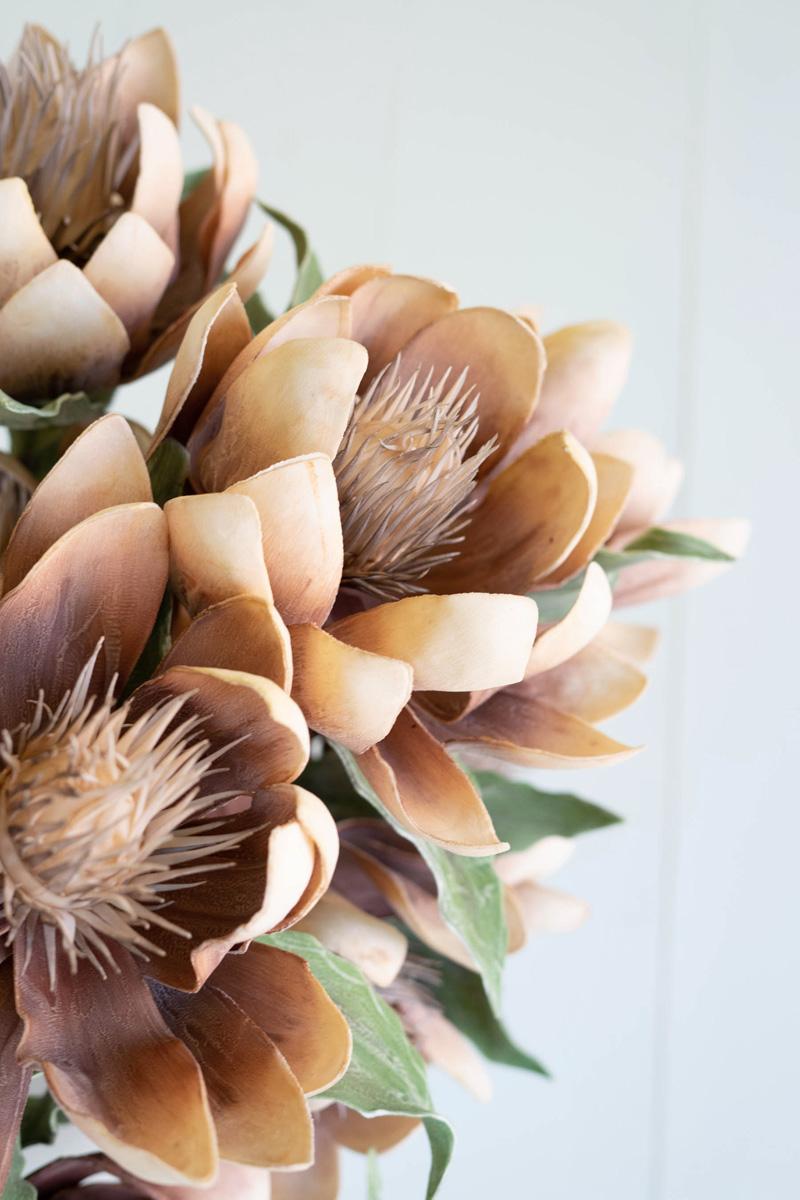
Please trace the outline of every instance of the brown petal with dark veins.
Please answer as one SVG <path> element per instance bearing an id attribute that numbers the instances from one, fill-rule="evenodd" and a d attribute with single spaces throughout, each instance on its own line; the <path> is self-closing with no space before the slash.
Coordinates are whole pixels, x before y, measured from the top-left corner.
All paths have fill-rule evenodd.
<path id="1" fill-rule="evenodd" d="M 17 1059 L 17 1051 L 22 1031 L 22 1024 L 16 1010 L 15 1003 L 12 960 L 8 958 L 0 964 L 0 1193 L 2 1193 L 10 1169 L 17 1131 L 24 1109 L 31 1077 L 31 1069 L 20 1064 Z"/>
<path id="2" fill-rule="evenodd" d="M 89 516 L 116 505 L 153 501 L 149 476 L 135 437 L 125 419 L 112 413 L 94 422 L 73 442 L 38 486 L 20 518 L 9 543 L 3 565 L 3 590 L 10 591 L 57 540 L 63 534 Z"/>
<path id="3" fill-rule="evenodd" d="M 159 674 L 178 666 L 220 668 L 262 675 L 272 680 L 285 691 L 290 691 L 292 680 L 292 653 L 289 633 L 274 605 L 259 597 L 242 594 L 205 609 L 176 640 L 160 667 Z"/>
<path id="4" fill-rule="evenodd" d="M 0 601 L 0 643 L 3 649 L 4 669 L 0 675 L 0 728 L 14 728 L 28 712 L 28 703 L 42 691 L 45 701 L 54 707 L 73 685 L 102 638 L 103 642 L 93 678 L 94 690 L 104 693 L 116 673 L 123 687 L 149 636 L 166 587 L 168 568 L 167 531 L 164 513 L 154 504 L 142 503 L 117 506 L 93 515 L 66 532 L 30 570 L 20 584 Z"/>
<path id="5" fill-rule="evenodd" d="M 20 1060 L 41 1066 L 54 1097 L 76 1126 L 129 1171 L 149 1181 L 170 1184 L 192 1183 L 201 1186 L 214 1180 L 218 1162 L 215 1132 L 200 1068 L 186 1047 L 169 1033 L 131 956 L 125 950 L 111 949 L 118 971 L 110 970 L 105 980 L 87 960 L 79 960 L 76 973 L 61 969 L 55 990 L 51 988 L 42 934 L 36 935 L 28 963 L 19 955 L 16 966 L 17 1005 L 26 1026 L 19 1050 Z"/>

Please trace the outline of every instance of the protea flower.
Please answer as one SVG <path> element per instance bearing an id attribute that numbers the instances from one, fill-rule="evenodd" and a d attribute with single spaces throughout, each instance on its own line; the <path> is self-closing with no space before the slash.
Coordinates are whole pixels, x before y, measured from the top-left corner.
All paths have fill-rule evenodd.
<path id="1" fill-rule="evenodd" d="M 306 1096 L 331 1084 L 347 1066 L 350 1036 L 344 1021 L 300 960 L 250 939 L 293 923 L 314 904 L 328 884 L 337 856 L 336 828 L 321 801 L 292 783 L 308 761 L 309 735 L 299 708 L 276 682 L 240 669 L 221 642 L 206 650 L 189 628 L 157 675 L 120 700 L 157 617 L 168 576 L 167 521 L 151 499 L 148 475 L 133 435 L 122 418 L 110 415 L 89 427 L 34 492 L 12 535 L 5 556 L 5 594 L 0 602 L 0 854 L 2 957 L 0 964 L 0 1173 L 5 1174 L 33 1067 L 41 1069 L 56 1100 L 73 1122 L 126 1169 L 153 1183 L 205 1185 L 215 1180 L 220 1156 L 243 1164 L 277 1167 L 310 1163 L 314 1153 Z"/>
<path id="2" fill-rule="evenodd" d="M 170 41 L 161 29 L 130 41 L 118 54 L 104 59 L 93 44 L 84 68 L 74 67 L 65 47 L 40 26 L 27 26 L 15 54 L 0 72 L 0 387 L 15 398 L 35 403 L 62 393 L 108 389 L 121 379 L 153 369 L 171 356 L 194 306 L 219 280 L 226 258 L 241 229 L 255 191 L 257 164 L 240 128 L 197 111 L 196 117 L 213 150 L 214 166 L 182 202 L 183 169 L 177 131 L 179 100 L 177 70 Z M 232 270 L 245 296 L 253 292 L 266 268 L 271 238 L 267 231 Z"/>

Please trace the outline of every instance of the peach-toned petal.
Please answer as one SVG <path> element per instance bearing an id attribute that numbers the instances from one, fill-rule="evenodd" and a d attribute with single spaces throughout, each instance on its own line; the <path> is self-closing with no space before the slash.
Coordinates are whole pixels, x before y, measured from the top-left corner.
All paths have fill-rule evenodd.
<path id="1" fill-rule="evenodd" d="M 414 668 L 414 688 L 459 691 L 503 686 L 522 679 L 536 632 L 537 612 L 534 602 L 523 596 L 476 593 L 449 596 L 427 595 L 413 596 L 380 605 L 344 618 L 331 626 L 329 632 L 341 640 L 365 650 L 404 660 Z"/>
<path id="2" fill-rule="evenodd" d="M 209 242 L 206 249 L 206 287 L 212 287 L 222 274 L 226 259 L 244 223 L 256 192 L 258 175 L 258 165 L 249 140 L 242 129 L 234 123 L 224 120 L 219 122 L 219 130 L 224 150 L 224 176 L 221 189 L 209 225 Z"/>
<path id="3" fill-rule="evenodd" d="M 547 629 L 539 633 L 532 649 L 525 672 L 526 679 L 543 672 L 549 671 L 569 659 L 592 641 L 604 627 L 611 612 L 613 599 L 611 588 L 605 573 L 599 565 L 594 563 L 589 566 L 574 604 L 564 618 Z"/>
<path id="4" fill-rule="evenodd" d="M 214 988 L 226 994 L 274 1043 L 284 1057 L 305 1094 L 314 1095 L 332 1086 L 342 1077 L 349 1063 L 352 1045 L 350 1029 L 341 1013 L 314 976 L 305 960 L 276 947 L 253 943 L 244 954 L 228 955 L 214 974 L 212 982 Z"/>
<path id="5" fill-rule="evenodd" d="M 393 817 L 406 828 L 455 853 L 473 856 L 495 854 L 507 849 L 507 844 L 499 841 L 488 813 L 479 794 L 468 777 L 445 751 L 440 744 L 414 717 L 408 710 L 404 710 L 385 739 L 358 759 L 361 770 Z"/>
<path id="6" fill-rule="evenodd" d="M 562 933 L 571 932 L 583 925 L 589 914 L 589 906 L 585 901 L 559 890 L 544 887 L 534 882 L 524 882 L 514 888 L 514 895 L 522 916 L 526 936 L 530 937 L 540 933 Z"/>
<path id="7" fill-rule="evenodd" d="M 18 583 L 61 535 L 87 517 L 112 506 L 153 500 L 149 476 L 134 435 L 123 417 L 114 413 L 96 420 L 71 444 L 37 488 L 18 522 L 8 546 L 4 562 L 3 587 L 7 592 Z"/>
<path id="8" fill-rule="evenodd" d="M 597 477 L 597 498 L 591 518 L 582 535 L 567 557 L 547 578 L 548 583 L 559 584 L 579 573 L 603 546 L 616 528 L 631 488 L 633 479 L 633 469 L 629 463 L 605 454 L 593 453 L 592 457 Z"/>
<path id="9" fill-rule="evenodd" d="M 216 1137 L 200 1069 L 185 1045 L 171 1035 L 129 953 L 110 947 L 116 966 L 104 980 L 90 962 L 80 959 L 75 972 L 60 971 L 57 989 L 51 989 L 43 937 L 38 933 L 27 961 L 19 955 L 16 978 L 17 1003 L 26 1025 L 19 1051 L 21 1060 L 41 1066 L 54 1097 L 75 1125 L 126 1169 L 148 1181 L 167 1184 L 192 1183 L 199 1187 L 214 1180 L 218 1164 Z"/>
<path id="10" fill-rule="evenodd" d="M 641 694 L 647 683 L 646 676 L 633 664 L 611 651 L 593 642 L 557 667 L 532 677 L 510 690 L 511 694 L 538 698 L 560 710 L 592 723 L 604 720 L 629 707 Z"/>
<path id="11" fill-rule="evenodd" d="M 164 987 L 155 993 L 161 1013 L 172 1033 L 186 1045 L 203 1072 L 222 1157 L 253 1166 L 267 1168 L 308 1165 L 314 1157 L 311 1120 L 302 1090 L 282 1053 L 257 1024 L 215 984 L 216 976 L 197 994 L 192 995 Z"/>
<path id="12" fill-rule="evenodd" d="M 406 1028 L 410 1030 L 413 1043 L 427 1062 L 437 1066 L 473 1095 L 477 1099 L 485 1103 L 491 1099 L 492 1088 L 485 1062 L 475 1047 L 444 1015 L 438 1008 L 423 1001 L 402 1003 L 401 1012 Z"/>
<path id="13" fill-rule="evenodd" d="M 391 267 L 384 265 L 375 265 L 369 264 L 346 268 L 332 276 L 320 286 L 314 294 L 313 299 L 324 296 L 351 296 L 359 288 L 363 286 L 373 279 L 387 276 L 391 274 Z"/>
<path id="14" fill-rule="evenodd" d="M 146 644 L 163 596 L 168 574 L 167 528 L 163 513 L 156 505 L 143 503 L 120 506 L 96 513 L 65 533 L 0 603 L 0 643 L 3 649 L 3 670 L 0 674 L 0 728 L 13 729 L 29 711 L 28 704 L 42 691 L 45 701 L 55 707 L 103 640 L 92 682 L 95 693 L 105 692 L 116 673 L 122 687 Z"/>
<path id="15" fill-rule="evenodd" d="M 264 277 L 270 262 L 274 246 L 274 226 L 268 222 L 262 229 L 257 239 L 238 259 L 227 275 L 227 280 L 236 285 L 241 297 L 245 302 L 252 297 Z"/>
<path id="16" fill-rule="evenodd" d="M 416 334 L 402 350 L 401 378 L 406 378 L 418 367 L 433 367 L 436 381 L 448 367 L 457 375 L 468 367 L 467 384 L 474 386 L 480 397 L 478 408 L 479 424 L 474 446 L 482 445 L 494 436 L 499 440 L 497 449 L 482 466 L 483 474 L 501 459 L 529 421 L 536 405 L 545 368 L 545 355 L 541 340 L 530 327 L 509 313 L 491 307 L 458 310 L 436 321 Z"/>
<path id="17" fill-rule="evenodd" d="M 110 231 L 102 240 L 84 268 L 84 274 L 98 293 L 120 318 L 134 347 L 146 332 L 171 275 L 175 256 L 145 218 L 130 211 L 119 217 Z"/>
<path id="18" fill-rule="evenodd" d="M 315 936 L 326 948 L 356 964 L 375 986 L 388 987 L 397 977 L 404 963 L 408 948 L 407 940 L 403 933 L 392 924 L 368 914 L 331 888 L 295 928 Z"/>
<path id="19" fill-rule="evenodd" d="M 386 736 L 411 695 L 413 672 L 408 663 L 359 649 L 339 640 L 313 625 L 303 625 L 290 628 L 294 666 L 293 697 L 301 708 L 311 728 L 359 754 Z"/>
<path id="20" fill-rule="evenodd" d="M 460 753 L 469 764 L 512 763 L 527 767 L 556 768 L 591 767 L 624 760 L 637 750 L 617 742 L 585 722 L 542 701 L 502 691 L 455 725 L 441 726 L 441 733 L 452 749 Z"/>
<path id="21" fill-rule="evenodd" d="M 537 408 L 512 453 L 516 457 L 535 442 L 554 431 L 567 429 L 580 440 L 591 439 L 607 418 L 626 380 L 631 356 L 631 335 L 625 327 L 612 321 L 598 320 L 564 328 L 544 337 L 547 367 Z"/>
<path id="22" fill-rule="evenodd" d="M 144 218 L 171 250 L 177 250 L 177 216 L 183 185 L 183 167 L 179 140 L 176 128 L 168 116 L 153 104 L 141 103 L 137 110 L 139 134 L 139 165 L 130 211 Z"/>
<path id="23" fill-rule="evenodd" d="M 292 655 L 289 634 L 276 608 L 259 596 L 239 595 L 211 606 L 200 613 L 178 637 L 161 665 L 161 672 L 177 666 L 225 668 L 264 676 L 278 684 L 285 691 L 291 690 L 292 670 Z"/>
<path id="24" fill-rule="evenodd" d="M 200 423 L 189 443 L 192 460 L 192 477 L 205 491 L 220 490 L 282 460 L 315 452 L 334 458 L 351 413 L 356 390 L 366 367 L 366 351 L 354 341 L 336 338 L 290 340 L 254 362 L 234 380 L 226 394 L 212 408 L 206 420 Z"/>
<path id="25" fill-rule="evenodd" d="M 484 497 L 470 517 L 459 556 L 429 574 L 425 584 L 436 590 L 454 592 L 475 588 L 524 594 L 562 564 L 582 537 L 593 515 L 597 497 L 597 475 L 590 455 L 570 434 L 558 432 L 544 438 L 492 479 Z"/>
<path id="26" fill-rule="evenodd" d="M 150 448 L 151 453 L 167 435 L 171 435 L 181 441 L 186 440 L 228 366 L 250 341 L 250 327 L 246 312 L 235 285 L 225 284 L 208 297 L 192 318 L 179 348 L 167 387 L 166 396 Z"/>
<path id="27" fill-rule="evenodd" d="M 271 1200 L 338 1200 L 340 1178 L 338 1148 L 332 1135 L 315 1120 L 314 1164 L 305 1171 L 282 1171 L 273 1173 L 271 1181 Z"/>
<path id="28" fill-rule="evenodd" d="M 653 525 L 662 519 L 674 500 L 683 477 L 683 466 L 677 459 L 671 458 L 663 444 L 649 432 L 633 429 L 627 429 L 602 434 L 593 441 L 592 448 L 628 462 L 634 470 L 633 483 L 620 517 L 617 529 L 618 536 L 632 529 Z"/>
<path id="29" fill-rule="evenodd" d="M 0 964 L 0 1129 L 2 1133 L 0 1144 L 0 1189 L 4 1189 L 11 1163 L 17 1133 L 26 1102 L 31 1076 L 31 1069 L 20 1064 L 17 1058 L 17 1051 L 23 1027 L 16 1010 L 15 1003 L 12 959 L 8 958 Z"/>
<path id="30" fill-rule="evenodd" d="M 497 874 L 506 885 L 514 887 L 522 882 L 537 882 L 556 874 L 574 856 L 575 844 L 573 839 L 557 835 L 550 835 L 539 839 L 524 850 L 509 853 L 496 860 L 494 865 Z"/>
<path id="31" fill-rule="evenodd" d="M 0 311 L 0 387 L 15 396 L 40 399 L 59 391 L 100 389 L 115 381 L 130 344 L 124 325 L 76 266 L 65 260 L 59 260 L 39 273 L 12 296 Z"/>
<path id="32" fill-rule="evenodd" d="M 663 557 L 623 568 L 614 589 L 614 607 L 643 603 L 673 595 L 710 581 L 729 568 L 731 563 L 679 557 Z M 743 553 L 749 539 L 750 522 L 738 519 L 690 519 L 663 523 L 661 527 L 669 531 L 688 534 L 705 540 L 736 559 Z M 632 530 L 629 539 L 634 541 L 644 530 Z"/>
<path id="33" fill-rule="evenodd" d="M 596 638 L 596 644 L 610 650 L 630 662 L 640 665 L 649 661 L 655 653 L 660 637 L 660 631 L 651 627 L 628 623 L 608 621 Z"/>
<path id="34" fill-rule="evenodd" d="M 0 180 L 0 306 L 36 275 L 56 261 L 57 256 L 38 219 L 26 183 L 20 178 L 6 178 Z"/>
<path id="35" fill-rule="evenodd" d="M 279 463 L 231 486 L 227 493 L 248 496 L 256 506 L 261 524 L 263 555 L 277 607 L 288 624 L 314 623 L 322 624 L 330 613 L 341 581 L 343 554 L 341 523 L 335 476 L 330 458 L 323 454 L 310 454 Z"/>
<path id="36" fill-rule="evenodd" d="M 115 86 L 115 101 L 128 134 L 134 131 L 138 106 L 144 102 L 157 106 L 177 126 L 180 113 L 180 95 L 178 69 L 175 52 L 169 36 L 163 28 L 156 28 L 127 42 L 120 53 L 120 65 Z"/>
<path id="37" fill-rule="evenodd" d="M 319 1116 L 318 1121 L 338 1144 L 358 1153 L 365 1154 L 372 1148 L 379 1153 L 385 1152 L 397 1145 L 417 1129 L 420 1123 L 417 1118 L 394 1115 L 365 1116 L 341 1104 L 334 1104 L 327 1107 Z"/>
<path id="38" fill-rule="evenodd" d="M 364 380 L 365 387 L 395 356 L 424 327 L 454 311 L 458 305 L 458 295 L 449 288 L 426 278 L 395 274 L 387 276 L 376 276 L 356 289 L 352 294 L 353 338 L 366 347 L 369 355 L 369 367 Z"/>
<path id="39" fill-rule="evenodd" d="M 181 602 L 193 615 L 209 606 L 238 595 L 249 594 L 271 603 L 273 598 L 262 552 L 262 535 L 258 513 L 253 502 L 246 496 L 231 493 L 178 497 L 168 502 L 165 511 L 169 527 L 172 584 Z"/>

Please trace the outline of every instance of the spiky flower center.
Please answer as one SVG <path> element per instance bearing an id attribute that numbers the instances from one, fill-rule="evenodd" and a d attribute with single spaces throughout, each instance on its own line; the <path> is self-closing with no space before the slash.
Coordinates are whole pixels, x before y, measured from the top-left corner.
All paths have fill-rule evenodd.
<path id="1" fill-rule="evenodd" d="M 390 599 L 425 591 L 424 579 L 431 569 L 457 556 L 468 518 L 478 468 L 494 450 L 495 440 L 486 443 L 473 454 L 468 453 L 478 428 L 478 393 L 466 386 L 467 368 L 452 381 L 450 368 L 436 381 L 431 370 L 418 369 L 403 383 L 399 356 L 372 383 L 363 397 L 357 397 L 350 422 L 334 464 L 339 494 L 344 545 L 344 582 L 376 596 Z"/>
<path id="2" fill-rule="evenodd" d="M 66 48 L 37 26 L 26 26 L 19 46 L 7 65 L 0 64 L 0 178 L 20 177 L 25 180 L 44 230 L 58 253 L 83 261 L 89 257 L 96 243 L 124 208 L 123 183 L 138 149 L 138 134 L 123 137 L 117 117 L 116 100 L 121 65 L 119 56 L 103 61 L 97 37 L 93 38 L 84 68 L 73 67 Z"/>
<path id="3" fill-rule="evenodd" d="M 200 783 L 213 773 L 216 754 L 198 734 L 196 717 L 175 723 L 186 697 L 161 702 L 130 723 L 128 706 L 114 708 L 111 693 L 98 703 L 88 693 L 95 654 L 72 690 L 51 713 L 40 698 L 29 723 L 0 735 L 0 927 L 6 926 L 6 939 L 29 938 L 41 926 L 47 950 L 51 981 L 55 981 L 58 951 L 63 949 L 74 971 L 79 958 L 88 958 L 103 975 L 114 963 L 111 947 L 115 943 L 144 958 L 164 952 L 146 934 L 154 925 L 187 937 L 188 933 L 162 913 L 174 891 L 198 883 L 208 871 L 227 865 L 217 857 L 242 840 L 242 833 L 226 834 L 220 823 L 207 813 L 230 793 L 201 794 Z"/>

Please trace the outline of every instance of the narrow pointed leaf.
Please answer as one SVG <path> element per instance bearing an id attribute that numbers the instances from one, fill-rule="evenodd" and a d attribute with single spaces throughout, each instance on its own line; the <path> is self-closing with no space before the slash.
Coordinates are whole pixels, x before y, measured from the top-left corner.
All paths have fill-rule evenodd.
<path id="1" fill-rule="evenodd" d="M 473 773 L 473 778 L 489 812 L 499 837 L 509 843 L 512 851 L 523 851 L 541 838 L 554 835 L 568 837 L 620 823 L 622 819 L 612 812 L 569 793 L 552 793 L 541 791 L 528 783 L 511 781 L 496 773 L 481 771 Z"/>
<path id="2" fill-rule="evenodd" d="M 310 297 L 322 283 L 324 277 L 315 253 L 311 247 L 309 238 L 304 228 L 285 213 L 268 205 L 261 201 L 257 201 L 259 207 L 285 229 L 289 234 L 294 244 L 296 257 L 297 271 L 294 287 L 287 308 L 291 308 L 302 303 Z"/>

